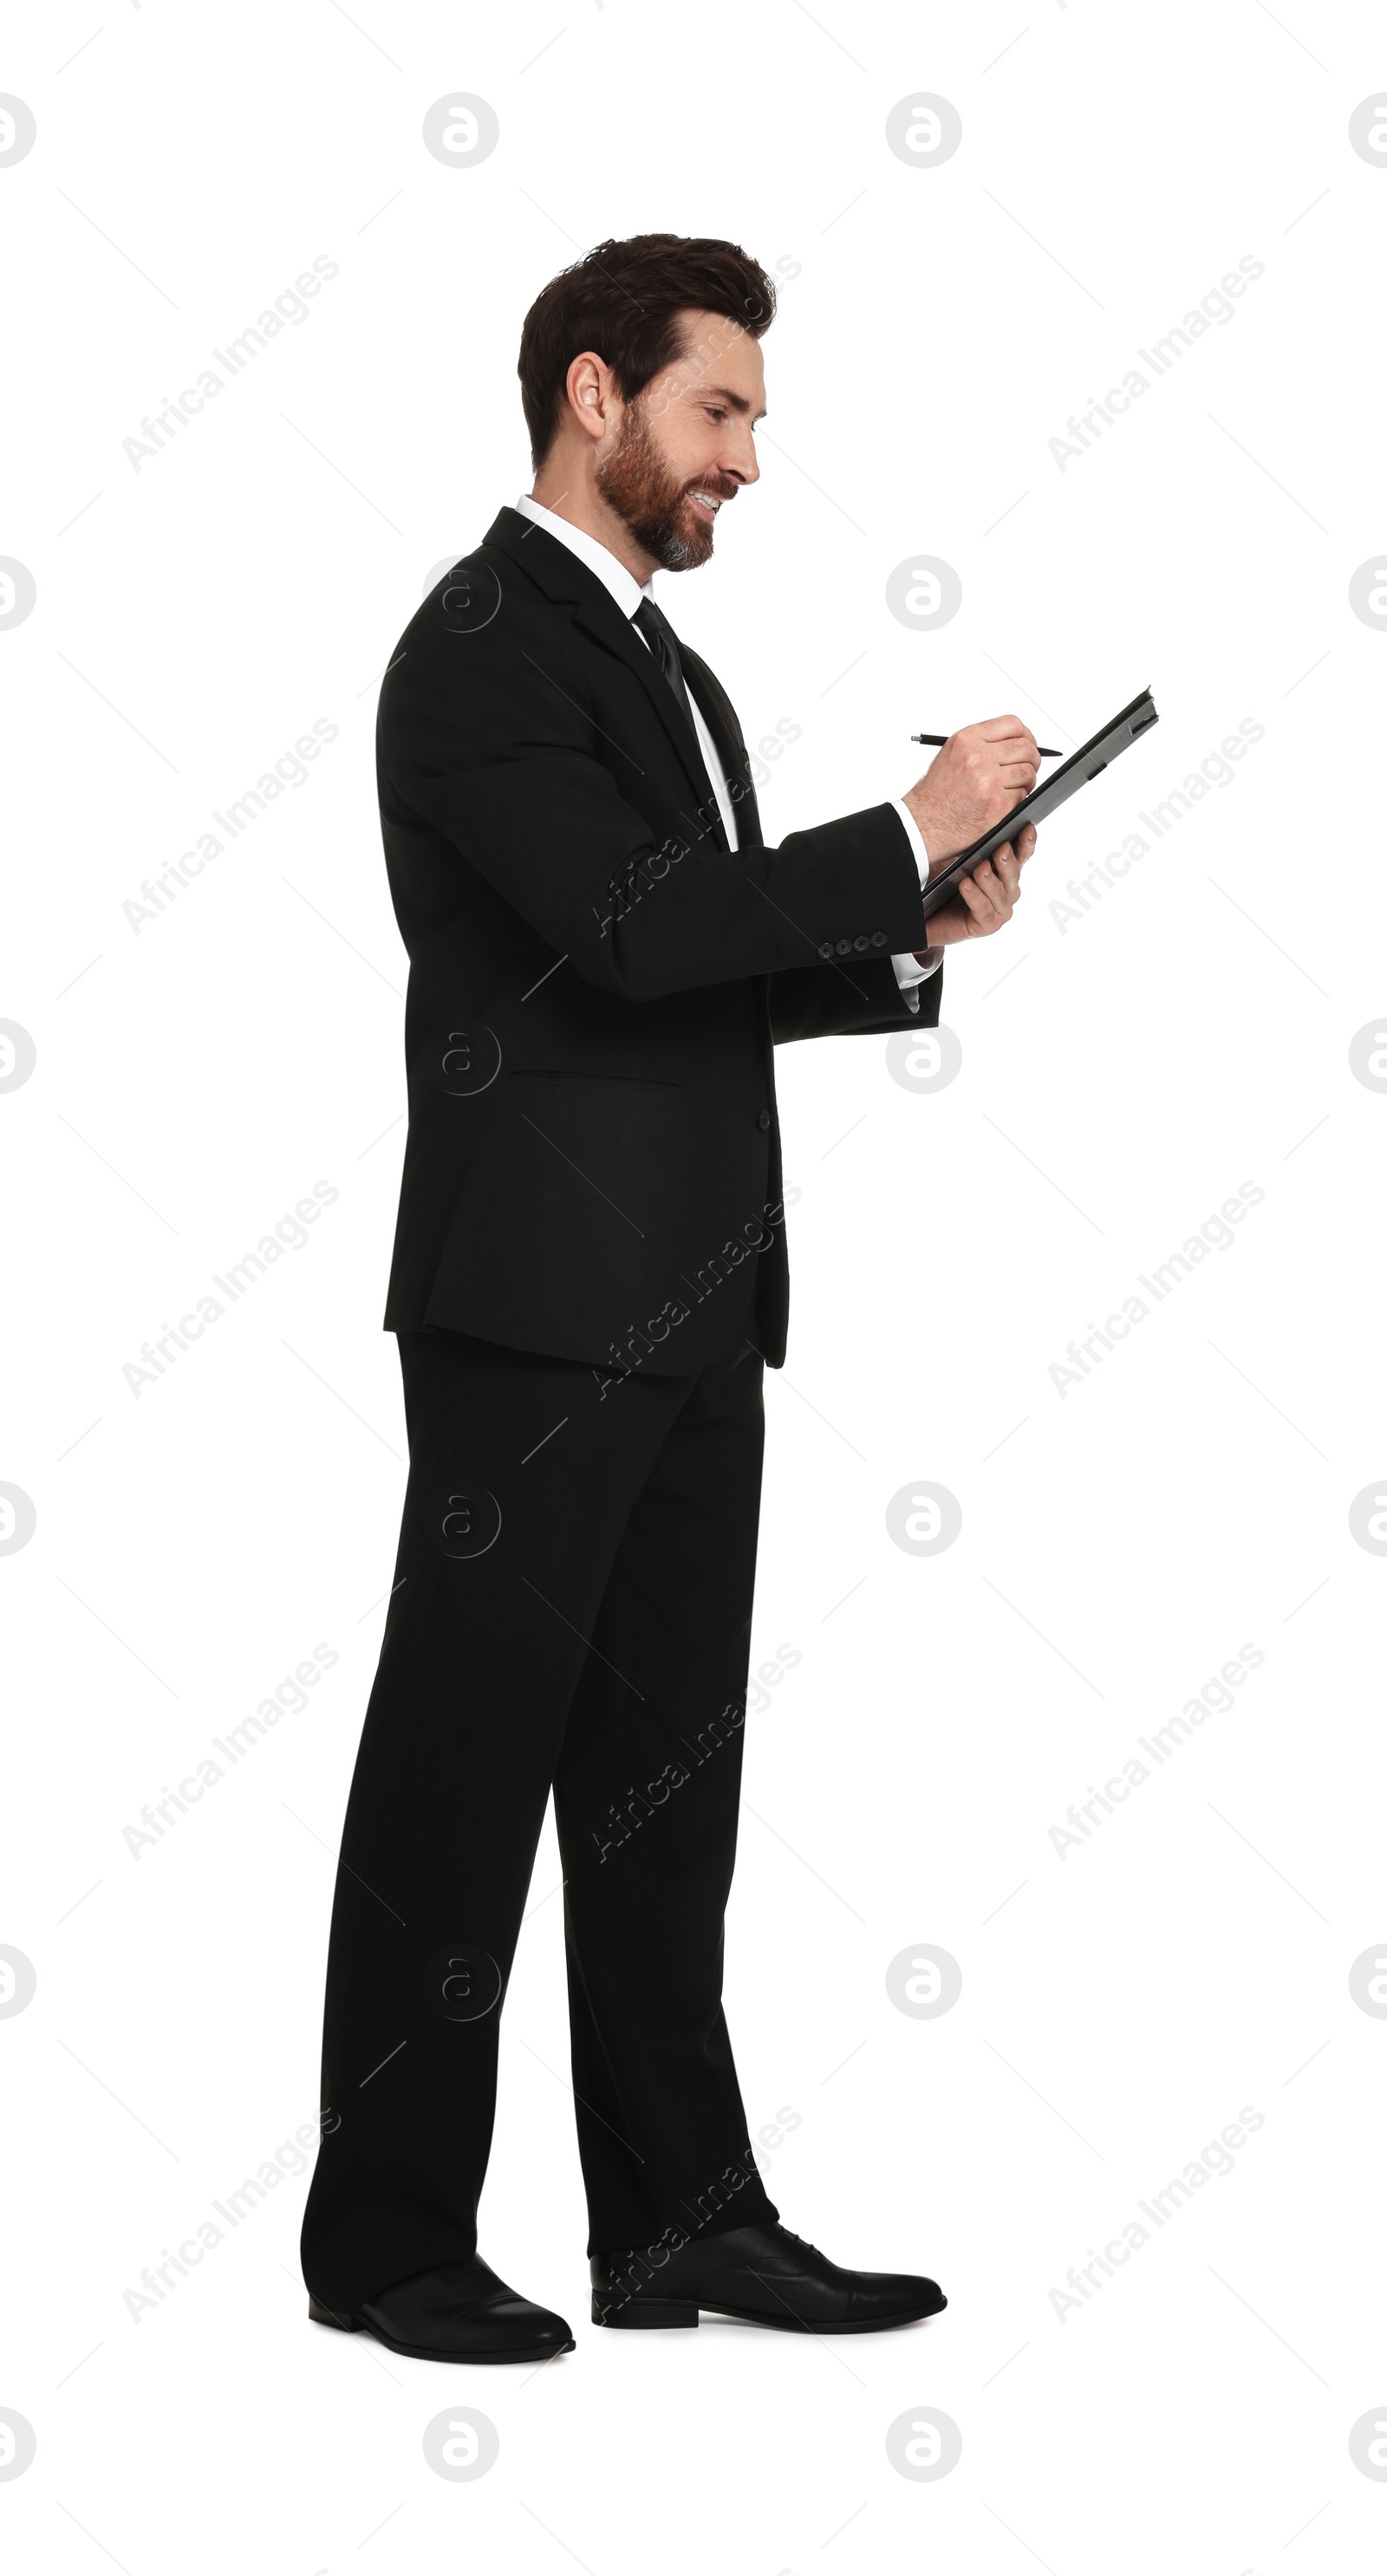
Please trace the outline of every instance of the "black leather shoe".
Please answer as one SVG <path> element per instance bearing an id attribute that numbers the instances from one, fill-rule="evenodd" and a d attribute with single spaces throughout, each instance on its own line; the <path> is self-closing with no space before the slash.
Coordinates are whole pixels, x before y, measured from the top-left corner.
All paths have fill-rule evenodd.
<path id="1" fill-rule="evenodd" d="M 875 2331 L 920 2320 L 944 2309 L 948 2302 L 936 2282 L 919 2276 L 856 2272 L 840 2269 L 814 2247 L 777 2223 L 744 2227 L 669 2251 L 661 2247 L 595 2256 L 591 2262 L 593 2324 L 626 2329 L 698 2326 L 702 2309 L 788 2332 L 849 2333 Z"/>
<path id="2" fill-rule="evenodd" d="M 384 2290 L 350 2313 L 332 2311 L 310 2294 L 309 2313 L 312 2321 L 351 2332 L 367 2331 L 393 2351 L 407 2356 L 443 2362 L 490 2363 L 541 2361 L 575 2348 L 568 2322 L 522 2298 L 501 2281 L 479 2257 L 430 2269 Z"/>

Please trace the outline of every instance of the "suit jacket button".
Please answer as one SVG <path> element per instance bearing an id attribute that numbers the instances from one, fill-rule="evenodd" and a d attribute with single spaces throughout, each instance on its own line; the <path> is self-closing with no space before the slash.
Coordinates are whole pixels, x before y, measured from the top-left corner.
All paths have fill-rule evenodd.
<path id="1" fill-rule="evenodd" d="M 818 953 L 822 959 L 830 959 L 834 953 L 833 942 L 826 941 L 819 946 Z"/>
<path id="2" fill-rule="evenodd" d="M 848 939 L 840 939 L 836 944 L 837 954 L 845 956 L 852 952 L 852 941 Z"/>
<path id="3" fill-rule="evenodd" d="M 878 948 L 886 944 L 886 935 L 879 930 L 871 935 L 871 946 Z"/>
<path id="4" fill-rule="evenodd" d="M 865 951 L 870 945 L 869 938 L 865 935 L 858 935 L 854 941 L 854 947 L 857 952 Z"/>
<path id="5" fill-rule="evenodd" d="M 757 1125 L 762 1132 L 768 1131 L 771 1124 L 770 1112 L 763 1108 L 758 1114 Z"/>

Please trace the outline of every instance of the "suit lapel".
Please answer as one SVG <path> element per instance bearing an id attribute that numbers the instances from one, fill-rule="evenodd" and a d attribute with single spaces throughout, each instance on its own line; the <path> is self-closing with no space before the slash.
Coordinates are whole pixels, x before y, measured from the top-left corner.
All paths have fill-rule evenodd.
<path id="1" fill-rule="evenodd" d="M 487 533 L 487 543 L 498 545 L 525 570 L 550 600 L 573 603 L 574 621 L 591 640 L 615 656 L 634 674 L 700 802 L 707 797 L 711 784 L 703 773 L 695 739 L 654 657 L 604 585 L 578 557 L 539 524 L 506 507 Z M 709 821 L 716 841 L 726 849 L 726 838 L 714 799 Z"/>

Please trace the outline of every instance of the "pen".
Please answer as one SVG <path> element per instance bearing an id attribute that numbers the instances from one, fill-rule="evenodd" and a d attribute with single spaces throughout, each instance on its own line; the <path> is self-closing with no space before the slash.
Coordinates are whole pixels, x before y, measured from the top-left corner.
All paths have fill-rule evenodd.
<path id="1" fill-rule="evenodd" d="M 926 733 L 921 733 L 909 737 L 913 742 L 934 747 L 943 747 L 951 737 L 941 737 Z M 1058 751 L 1042 746 L 1037 746 L 1038 757 L 1060 757 Z"/>

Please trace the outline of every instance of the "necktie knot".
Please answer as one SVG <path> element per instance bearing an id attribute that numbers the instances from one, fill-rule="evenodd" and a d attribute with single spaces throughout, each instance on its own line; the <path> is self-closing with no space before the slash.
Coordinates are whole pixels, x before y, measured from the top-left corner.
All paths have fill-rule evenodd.
<path id="1" fill-rule="evenodd" d="M 635 620 L 651 638 L 669 638 L 672 642 L 672 633 L 665 617 L 652 596 L 643 594 L 635 613 Z"/>
<path id="2" fill-rule="evenodd" d="M 641 630 L 653 652 L 664 677 L 680 705 L 692 730 L 693 719 L 676 640 L 669 624 L 652 598 L 646 597 L 640 601 L 633 621 Z"/>

